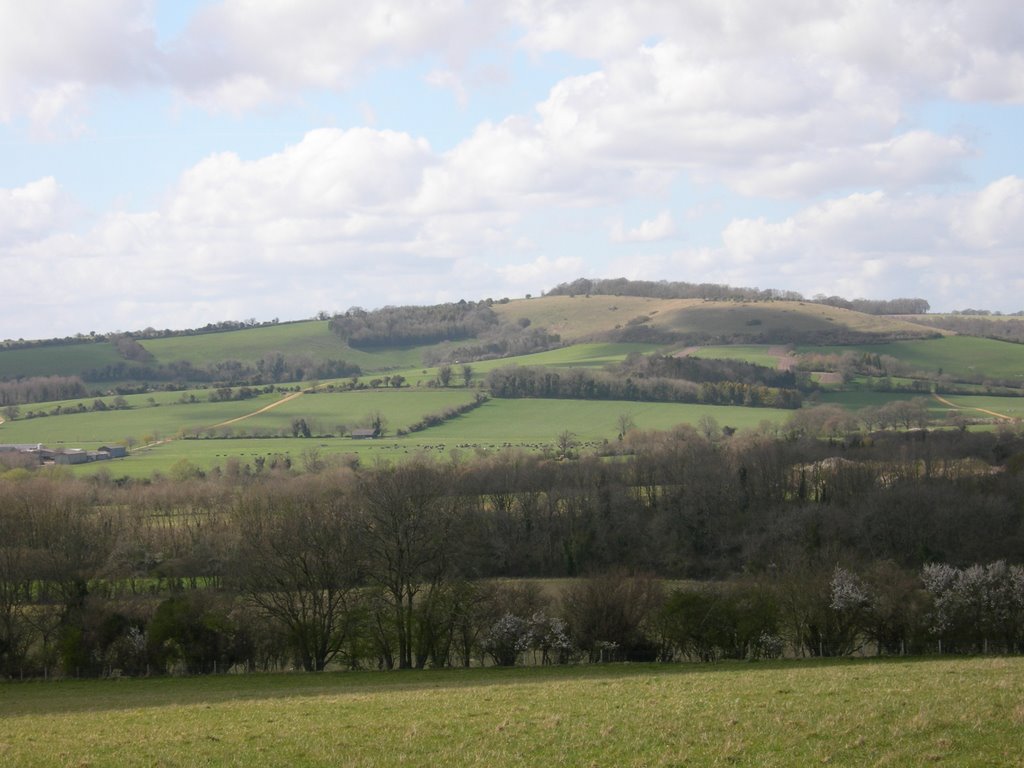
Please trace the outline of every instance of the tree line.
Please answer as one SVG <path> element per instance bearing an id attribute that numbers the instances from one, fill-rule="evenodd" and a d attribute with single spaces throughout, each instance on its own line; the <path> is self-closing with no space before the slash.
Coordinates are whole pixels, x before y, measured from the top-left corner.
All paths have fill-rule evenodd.
<path id="1" fill-rule="evenodd" d="M 567 283 L 561 283 L 547 291 L 545 295 L 621 295 L 668 299 L 738 300 L 749 301 L 788 300 L 802 301 L 802 295 L 796 292 L 773 289 L 762 290 L 757 288 L 740 287 L 711 283 L 692 283 L 681 281 L 665 281 L 630 280 L 625 278 L 599 279 L 580 278 Z"/>
<path id="2" fill-rule="evenodd" d="M 509 366 L 492 370 L 485 381 L 493 397 L 518 398 L 528 397 L 594 400 L 614 400 L 749 406 L 756 407 L 800 408 L 803 396 L 796 390 L 726 380 L 699 382 L 662 376 L 649 376 L 642 372 L 632 375 L 606 371 L 594 371 L 578 368 L 566 370 L 529 366 Z"/>
<path id="3" fill-rule="evenodd" d="M 1024 318 L 1003 315 L 994 320 L 989 313 L 977 313 L 965 312 L 958 314 L 932 316 L 925 318 L 915 318 L 915 322 L 950 331 L 960 334 L 1016 343 L 1024 343 Z"/>
<path id="4" fill-rule="evenodd" d="M 253 363 L 231 359 L 221 360 L 205 365 L 197 365 L 188 359 L 161 364 L 126 361 L 88 369 L 82 372 L 81 377 L 86 381 L 128 381 L 192 383 L 196 382 L 217 383 L 229 386 L 249 385 L 253 386 L 327 378 L 341 378 L 361 374 L 361 368 L 356 364 L 340 359 L 315 360 L 308 355 L 298 354 L 286 355 L 280 352 L 268 352 Z"/>
<path id="5" fill-rule="evenodd" d="M 720 434 L 681 428 L 668 432 L 627 431 L 614 456 L 550 457 L 513 451 L 445 462 L 418 458 L 393 467 L 306 461 L 307 473 L 285 463 L 250 474 L 220 470 L 145 481 L 83 479 L 17 466 L 0 474 L 0 671 L 3 675 L 128 673 L 347 665 L 393 667 L 503 663 L 530 653 L 549 660 L 750 657 L 776 653 L 839 654 L 866 647 L 913 652 L 943 648 L 943 652 L 1020 650 L 1019 629 L 978 608 L 1015 592 L 1024 558 L 1024 440 L 1018 432 L 878 434 L 869 439 L 824 441 L 794 434 Z M 584 577 L 556 596 L 505 580 Z M 665 593 L 664 578 L 702 580 L 682 594 Z"/>
<path id="6" fill-rule="evenodd" d="M 668 299 L 685 299 L 759 301 L 805 301 L 804 296 L 798 292 L 785 290 L 741 287 L 710 283 L 692 283 L 680 281 L 659 281 L 631 280 L 624 278 L 602 279 L 581 278 L 567 283 L 562 283 L 547 291 L 547 295 L 621 295 Z M 929 302 L 920 298 L 897 298 L 888 300 L 858 299 L 848 300 L 841 297 L 818 294 L 811 301 L 874 315 L 925 314 L 930 310 Z"/>
<path id="7" fill-rule="evenodd" d="M 0 381 L 0 406 L 22 405 L 30 403 L 72 399 L 86 396 L 88 392 L 82 379 L 77 376 L 55 376 L 24 377 L 10 381 Z"/>
<path id="8" fill-rule="evenodd" d="M 760 385 L 769 387 L 810 391 L 816 388 L 808 375 L 802 371 L 784 370 L 733 359 L 718 360 L 702 358 L 690 355 L 679 356 L 654 354 L 646 355 L 631 354 L 620 366 L 619 371 L 643 376 L 662 377 L 709 383 L 736 382 L 751 385 Z"/>
<path id="9" fill-rule="evenodd" d="M 424 345 L 475 337 L 487 329 L 498 325 L 499 319 L 488 302 L 462 302 L 425 306 L 390 306 L 370 311 L 356 307 L 331 318 L 328 327 L 351 347 L 365 349 Z"/>

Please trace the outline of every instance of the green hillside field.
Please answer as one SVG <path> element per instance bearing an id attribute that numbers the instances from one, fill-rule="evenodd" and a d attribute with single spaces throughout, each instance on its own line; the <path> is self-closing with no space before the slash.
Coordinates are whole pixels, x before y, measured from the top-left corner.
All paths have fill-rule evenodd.
<path id="1" fill-rule="evenodd" d="M 202 402 L 151 407 L 136 407 L 129 410 L 76 413 L 4 422 L 0 427 L 0 443 L 42 443 L 53 446 L 66 443 L 78 447 L 95 447 L 104 443 L 119 441 L 131 435 L 141 441 L 144 435 L 168 437 L 188 429 L 210 426 L 248 414 L 279 399 L 282 395 L 272 394 L 244 401 Z"/>
<path id="2" fill-rule="evenodd" d="M 107 471 L 116 476 L 146 477 L 155 471 L 165 472 L 183 458 L 204 470 L 225 465 L 231 456 L 252 464 L 256 457 L 286 456 L 300 469 L 303 454 L 314 448 L 323 458 L 356 456 L 363 463 L 399 460 L 421 452 L 448 459 L 452 451 L 497 451 L 508 447 L 534 451 L 554 448 L 561 433 L 571 432 L 587 452 L 617 440 L 620 415 L 628 415 L 639 430 L 665 430 L 681 424 L 696 425 L 707 415 L 719 426 L 750 430 L 784 423 L 794 412 L 779 409 L 613 401 L 537 400 L 493 399 L 474 410 L 436 427 L 397 438 L 395 431 L 426 415 L 471 400 L 471 394 L 462 389 L 417 391 L 413 390 L 304 395 L 274 410 L 235 423 L 227 427 L 197 430 L 200 439 L 174 439 L 148 447 L 137 447 L 128 458 L 73 467 L 75 473 L 90 474 Z M 254 430 L 290 433 L 288 427 L 300 414 L 314 425 L 330 422 L 336 413 L 348 413 L 361 422 L 369 412 L 379 411 L 388 423 L 388 433 L 381 439 L 361 440 L 344 437 L 248 437 Z M 81 415 L 95 417 L 92 436 L 82 428 L 84 440 L 67 444 L 90 449 L 115 440 L 98 436 L 117 431 L 99 420 L 114 413 Z M 0 442 L 44 442 L 48 440 L 23 439 L 32 432 L 11 433 L 6 428 L 21 425 L 22 421 L 0 426 Z M 162 438 L 180 436 L 182 427 L 147 433 Z M 118 422 L 118 430 L 131 429 L 131 422 Z M 140 436 L 139 429 L 122 434 Z"/>
<path id="3" fill-rule="evenodd" d="M 945 765 L 1020 766 L 1020 734 L 1024 718 L 1024 658 L 958 658 L 960 659 L 799 661 L 697 665 L 601 665 L 383 673 L 354 672 L 5 684 L 0 699 L 0 763 L 19 766 L 102 765 L 427 766 L 670 766 L 693 765 L 782 766 L 833 764 L 849 766 Z"/>
<path id="4" fill-rule="evenodd" d="M 902 361 L 915 370 L 935 375 L 940 371 L 949 375 L 968 379 L 987 378 L 1014 381 L 1024 383 L 1024 345 L 967 336 L 946 336 L 941 338 L 915 341 L 902 341 L 880 344 L 844 346 L 798 346 L 796 352 L 803 353 L 841 355 L 848 352 L 887 355 Z"/>
<path id="5" fill-rule="evenodd" d="M 259 327 L 219 333 L 145 340 L 143 346 L 153 354 L 157 362 L 166 363 L 188 360 L 198 367 L 231 358 L 252 365 L 267 355 L 279 353 L 285 356 L 302 355 L 316 362 L 341 359 L 368 372 L 415 366 L 421 361 L 424 348 L 416 347 L 366 351 L 351 348 L 328 329 L 328 321 L 306 321 Z"/>
<path id="6" fill-rule="evenodd" d="M 720 360 L 738 360 L 775 369 L 779 361 L 779 355 L 771 351 L 779 348 L 768 345 L 738 345 L 710 346 L 701 346 L 689 351 L 688 354 L 700 358 Z"/>
<path id="7" fill-rule="evenodd" d="M 40 346 L 18 349 L 0 349 L 0 380 L 24 377 L 59 375 L 64 376 L 77 375 L 89 369 L 115 365 L 124 361 L 110 342 L 102 342 Z"/>

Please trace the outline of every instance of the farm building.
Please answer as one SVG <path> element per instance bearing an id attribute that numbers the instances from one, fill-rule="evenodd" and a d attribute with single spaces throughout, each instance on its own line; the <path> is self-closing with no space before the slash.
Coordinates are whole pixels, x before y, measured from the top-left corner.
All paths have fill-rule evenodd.
<path id="1" fill-rule="evenodd" d="M 379 437 L 379 430 L 368 428 L 352 429 L 350 433 L 350 438 L 355 439 L 371 439 Z"/>
<path id="2" fill-rule="evenodd" d="M 59 451 L 54 451 L 54 463 L 61 465 L 75 465 L 87 463 L 90 461 L 89 453 L 81 449 L 64 449 Z"/>
<path id="3" fill-rule="evenodd" d="M 113 458 L 122 458 L 128 455 L 124 446 L 102 446 L 96 450 L 86 450 L 74 448 L 52 449 L 47 448 L 40 444 L 0 444 L 0 453 L 16 453 L 35 456 L 42 465 L 50 462 L 62 465 L 76 465 L 96 461 L 109 460 Z"/>

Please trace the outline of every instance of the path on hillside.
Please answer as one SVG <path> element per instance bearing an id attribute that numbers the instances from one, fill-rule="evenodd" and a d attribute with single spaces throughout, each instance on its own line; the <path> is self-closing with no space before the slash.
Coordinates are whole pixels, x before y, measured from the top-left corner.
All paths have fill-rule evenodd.
<path id="1" fill-rule="evenodd" d="M 933 393 L 934 398 L 941 403 L 957 410 L 973 410 L 1001 419 L 1009 421 L 1013 421 L 1013 417 L 983 408 L 970 406 L 966 407 L 961 407 L 937 394 Z"/>
<path id="2" fill-rule="evenodd" d="M 771 346 L 768 350 L 768 354 L 776 358 L 777 369 L 787 371 L 793 370 L 797 365 L 799 361 L 795 354 L 791 350 L 784 346 Z"/>
<path id="3" fill-rule="evenodd" d="M 203 429 L 210 429 L 230 425 L 266 412 L 278 407 L 305 394 L 306 390 L 302 390 L 292 393 L 253 412 L 206 427 Z M 138 450 L 145 450 L 171 442 L 176 438 L 172 437 L 166 437 L 138 447 Z"/>
<path id="4" fill-rule="evenodd" d="M 306 391 L 300 390 L 284 397 L 253 412 L 215 424 L 211 428 L 215 428 L 230 425 L 274 409 L 282 405 L 303 395 Z"/>

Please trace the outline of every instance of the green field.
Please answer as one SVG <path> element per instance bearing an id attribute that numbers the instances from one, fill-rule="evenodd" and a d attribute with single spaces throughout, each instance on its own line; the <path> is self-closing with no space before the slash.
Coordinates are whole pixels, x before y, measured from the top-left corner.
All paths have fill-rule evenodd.
<path id="1" fill-rule="evenodd" d="M 57 375 L 66 376 L 77 375 L 87 370 L 125 362 L 111 343 L 103 342 L 36 347 L 20 349 L 0 349 L 0 380 L 24 377 Z"/>
<path id="2" fill-rule="evenodd" d="M 638 428 L 667 430 L 678 424 L 697 424 L 704 414 L 713 417 L 720 426 L 730 426 L 740 429 L 757 428 L 761 422 L 780 423 L 791 415 L 792 411 L 766 408 L 616 401 L 590 401 L 543 399 L 494 399 L 467 415 L 426 432 L 433 439 L 469 441 L 500 445 L 504 443 L 554 442 L 556 436 L 567 429 L 586 442 L 614 438 L 618 431 L 618 417 L 623 414 L 630 415 Z"/>
<path id="3" fill-rule="evenodd" d="M 393 432 L 426 414 L 469 400 L 470 392 L 455 390 L 362 391 L 353 393 L 304 395 L 270 412 L 231 424 L 230 439 L 221 437 L 229 432 L 222 428 L 203 431 L 201 439 L 175 439 L 146 449 L 138 448 L 128 458 L 73 467 L 76 473 L 108 472 L 116 476 L 146 477 L 154 472 L 165 472 L 182 458 L 205 470 L 226 465 L 230 457 L 253 465 L 257 457 L 287 456 L 299 470 L 304 456 L 311 448 L 329 462 L 341 457 L 357 456 L 362 463 L 401 460 L 421 452 L 446 459 L 454 452 L 494 451 L 509 447 L 530 450 L 553 449 L 561 432 L 572 432 L 585 450 L 616 440 L 620 415 L 630 415 L 638 429 L 669 429 L 681 423 L 696 425 L 703 416 L 710 416 L 721 427 L 729 426 L 742 430 L 758 429 L 765 424 L 782 424 L 794 412 L 779 409 L 615 401 L 521 400 L 493 399 L 472 412 L 427 430 L 396 438 Z M 347 399 L 355 405 L 344 405 L 357 418 L 377 409 L 389 422 L 389 434 L 377 440 L 354 440 L 348 437 L 320 438 L 246 438 L 254 428 L 286 428 L 299 413 L 329 427 L 331 402 L 343 403 Z M 96 447 L 105 441 L 93 439 L 75 447 Z M 1 440 L 11 442 L 4 430 L 20 422 L 0 427 Z M 320 421 L 310 413 L 322 413 Z"/>
<path id="4" fill-rule="evenodd" d="M 918 341 L 904 341 L 873 345 L 814 347 L 810 346 L 798 346 L 797 353 L 830 354 L 841 355 L 848 352 L 888 355 L 905 363 L 913 369 L 935 375 L 940 371 L 955 377 L 1008 380 L 1020 383 L 1024 382 L 1024 345 L 966 336 L 947 336 L 942 338 Z"/>
<path id="5" fill-rule="evenodd" d="M 816 395 L 812 401 L 805 402 L 805 406 L 810 406 L 816 404 L 831 404 L 838 405 L 851 410 L 855 410 L 868 407 L 881 407 L 887 403 L 899 400 L 908 400 L 921 397 L 927 398 L 937 408 L 944 408 L 939 402 L 934 400 L 930 394 L 892 393 L 865 391 L 825 391 Z"/>
<path id="6" fill-rule="evenodd" d="M 220 333 L 147 340 L 142 343 L 160 363 L 188 360 L 199 367 L 231 358 L 252 365 L 267 354 L 280 353 L 285 356 L 302 355 L 317 361 L 341 359 L 358 365 L 367 372 L 414 366 L 420 362 L 423 351 L 422 347 L 389 349 L 371 352 L 357 350 L 348 346 L 329 330 L 327 321 L 310 320 Z"/>
<path id="7" fill-rule="evenodd" d="M 725 346 L 704 346 L 693 349 L 688 353 L 694 357 L 718 360 L 738 360 L 772 368 L 777 368 L 780 356 L 769 351 L 777 347 L 766 345 L 727 345 Z"/>
<path id="8" fill-rule="evenodd" d="M 908 333 L 920 328 L 897 319 L 871 316 L 818 304 L 799 302 L 722 302 L 615 296 L 555 296 L 493 305 L 496 312 L 510 323 L 523 317 L 581 343 L 519 357 L 472 362 L 472 386 L 463 386 L 461 365 L 454 364 L 451 388 L 433 388 L 439 369 L 423 364 L 424 347 L 367 352 L 350 349 L 329 331 L 326 320 L 287 323 L 226 332 L 148 340 L 143 342 L 160 363 L 188 360 L 198 367 L 229 358 L 252 363 L 274 352 L 320 360 L 339 357 L 363 367 L 362 384 L 395 374 L 405 377 L 404 387 L 300 395 L 270 410 L 258 412 L 302 389 L 330 382 L 303 382 L 242 402 L 210 403 L 210 389 L 125 396 L 129 409 L 25 419 L 29 412 L 51 412 L 56 406 L 92 408 L 94 396 L 63 402 L 20 405 L 21 416 L 0 425 L 0 443 L 22 443 L 89 448 L 125 440 L 137 444 L 178 437 L 230 438 L 234 440 L 173 440 L 109 466 L 109 471 L 137 476 L 167 469 L 184 457 L 206 469 L 223 463 L 228 456 L 301 455 L 310 444 L 291 440 L 293 422 L 303 418 L 315 436 L 338 435 L 341 427 L 365 426 L 373 412 L 384 416 L 390 435 L 367 444 L 345 438 L 317 437 L 317 448 L 328 456 L 355 453 L 363 460 L 399 458 L 419 451 L 488 450 L 511 446 L 535 449 L 553 445 L 561 432 L 573 432 L 586 450 L 618 436 L 618 417 L 628 414 L 641 429 L 665 429 L 711 416 L 719 426 L 749 429 L 785 422 L 793 412 L 763 409 L 629 402 L 550 400 L 495 401 L 448 423 L 399 439 L 393 435 L 425 417 L 471 401 L 492 369 L 514 365 L 596 369 L 621 363 L 628 355 L 678 351 L 679 345 L 595 342 L 596 338 L 642 315 L 653 328 L 711 334 L 744 334 L 787 329 L 803 332 L 843 329 L 858 333 Z M 864 352 L 895 356 L 913 369 L 959 377 L 1024 381 L 1024 345 L 950 335 L 939 339 L 843 347 L 801 347 L 798 352 Z M 70 372 L 120 361 L 112 345 L 106 342 L 0 351 L 0 376 Z M 978 397 L 950 399 L 972 421 L 1002 421 L 1024 417 L 1019 399 L 985 397 L 981 390 Z M 920 395 L 842 389 L 832 384 L 809 401 L 836 404 L 855 409 Z M 701 346 L 691 353 L 704 358 L 737 359 L 774 367 L 778 359 L 771 345 Z M 943 420 L 952 408 L 932 398 L 929 405 L 936 420 Z M 103 402 L 112 407 L 113 395 L 106 394 Z M 74 472 L 102 471 L 87 466 Z"/>
<path id="9" fill-rule="evenodd" d="M 341 358 L 347 347 L 328 329 L 326 320 L 301 322 L 251 328 L 225 332 L 142 340 L 142 344 L 160 364 L 188 360 L 198 367 L 226 359 L 233 359 L 248 363 L 254 363 L 270 352 L 277 351 L 286 354 L 299 350 L 315 359 Z"/>
<path id="10" fill-rule="evenodd" d="M 648 354 L 661 350 L 663 345 L 632 343 L 582 343 L 547 351 L 504 359 L 486 361 L 473 364 L 474 371 L 485 372 L 510 365 L 561 367 L 576 367 L 597 368 L 622 362 L 629 354 Z"/>
<path id="11" fill-rule="evenodd" d="M 979 416 L 984 417 L 986 412 L 1011 419 L 1024 419 L 1024 398 L 981 396 L 968 395 L 970 396 L 949 395 L 942 397 L 965 412 L 966 416 Z"/>
<path id="12" fill-rule="evenodd" d="M 142 441 L 144 435 L 168 437 L 185 430 L 210 426 L 251 413 L 282 398 L 282 394 L 274 393 L 243 401 L 215 402 L 201 401 L 194 403 L 165 405 L 158 407 L 134 407 L 127 410 L 78 413 L 30 419 L 23 418 L 0 425 L 0 442 L 15 443 L 43 443 L 51 446 L 66 443 L 80 447 L 118 441 L 130 436 Z"/>
<path id="13" fill-rule="evenodd" d="M 0 685 L 0 764 L 22 766 L 84 765 L 463 766 L 805 766 L 810 765 L 897 766 L 935 763 L 960 766 L 1021 766 L 1020 734 L 1024 723 L 1024 659 L 975 658 L 950 660 L 729 663 L 718 665 L 623 665 L 380 673 L 374 672 L 224 676 L 205 678 L 10 684 Z"/>

